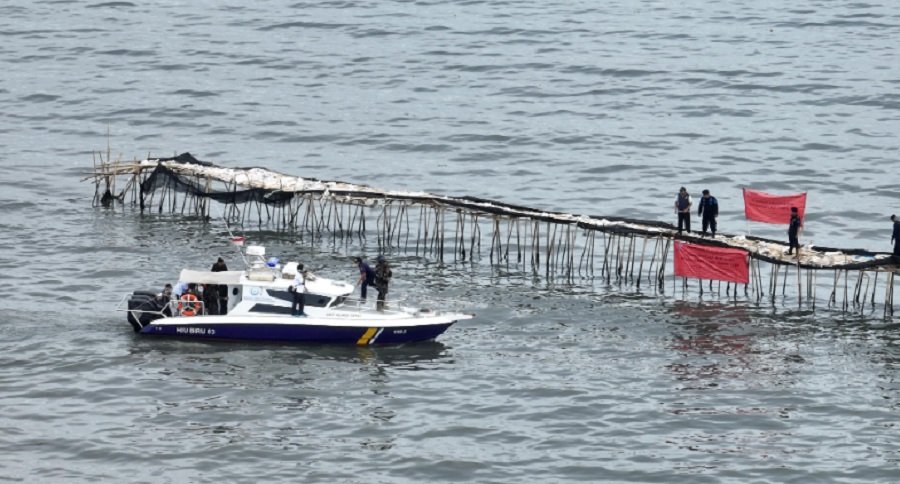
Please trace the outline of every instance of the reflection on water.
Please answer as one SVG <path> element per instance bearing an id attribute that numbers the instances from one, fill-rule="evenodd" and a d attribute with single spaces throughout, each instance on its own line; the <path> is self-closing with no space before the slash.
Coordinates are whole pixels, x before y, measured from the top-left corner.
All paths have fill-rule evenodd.
<path id="1" fill-rule="evenodd" d="M 315 380 L 318 369 L 327 367 L 333 371 L 343 365 L 353 370 L 366 368 L 373 381 L 379 381 L 386 377 L 388 371 L 425 371 L 454 362 L 449 347 L 437 341 L 391 346 L 373 346 L 290 344 L 262 342 L 243 342 L 195 341 L 162 339 L 136 335 L 129 353 L 144 364 L 158 365 L 160 373 L 178 376 L 192 383 L 202 385 L 236 385 L 262 388 L 287 382 L 302 384 Z"/>
<path id="2" fill-rule="evenodd" d="M 128 349 L 134 368 L 133 375 L 149 405 L 137 406 L 135 418 L 148 421 L 156 434 L 173 436 L 183 432 L 197 439 L 198 444 L 188 451 L 204 453 L 199 443 L 215 448 L 239 443 L 246 445 L 254 443 L 264 448 L 317 452 L 313 445 L 337 445 L 333 439 L 344 440 L 368 451 L 385 451 L 394 448 L 396 437 L 382 434 L 377 429 L 397 418 L 399 408 L 392 391 L 396 386 L 395 378 L 404 373 L 437 371 L 453 362 L 452 349 L 439 341 L 407 345 L 366 347 L 323 345 L 293 345 L 270 343 L 201 342 L 148 338 L 135 336 Z M 369 430 L 356 437 L 344 433 L 353 427 Z M 144 444 L 146 451 L 161 450 L 160 444 Z"/>
<path id="3" fill-rule="evenodd" d="M 680 355 L 665 367 L 675 375 L 677 380 L 685 383 L 680 390 L 690 390 L 719 387 L 722 379 L 738 378 L 758 365 L 758 352 L 754 347 L 754 334 L 748 334 L 749 317 L 746 311 L 741 308 L 728 308 L 727 312 L 713 304 L 698 304 L 683 302 L 675 302 L 672 307 L 672 313 L 680 317 L 675 318 L 668 324 L 672 332 L 668 347 Z"/>

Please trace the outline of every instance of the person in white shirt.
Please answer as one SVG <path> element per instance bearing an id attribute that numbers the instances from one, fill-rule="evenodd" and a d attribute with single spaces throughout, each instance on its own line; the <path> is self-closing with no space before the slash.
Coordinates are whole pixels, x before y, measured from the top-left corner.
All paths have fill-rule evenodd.
<path id="1" fill-rule="evenodd" d="M 182 281 L 178 281 L 173 290 L 172 293 L 176 299 L 180 299 L 181 296 L 187 291 L 189 286 L 188 283 Z"/>
<path id="2" fill-rule="evenodd" d="M 304 299 L 306 290 L 305 285 L 303 266 L 302 264 L 298 264 L 296 275 L 289 290 L 293 293 L 292 312 L 292 316 L 299 317 L 307 317 L 304 311 L 305 307 L 305 303 Z"/>

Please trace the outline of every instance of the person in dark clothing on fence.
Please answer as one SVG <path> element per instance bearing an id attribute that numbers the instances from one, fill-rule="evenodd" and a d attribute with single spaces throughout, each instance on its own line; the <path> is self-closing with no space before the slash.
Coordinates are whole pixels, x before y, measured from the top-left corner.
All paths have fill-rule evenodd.
<path id="1" fill-rule="evenodd" d="M 893 223 L 893 230 L 892 234 L 891 241 L 894 245 L 893 252 L 893 261 L 896 263 L 900 263 L 900 219 L 898 219 L 896 215 L 891 215 L 890 219 Z"/>
<path id="2" fill-rule="evenodd" d="M 678 234 L 681 235 L 683 227 L 686 229 L 687 233 L 690 233 L 691 227 L 690 217 L 692 208 L 692 199 L 685 187 L 681 187 L 675 201 L 675 208 L 678 218 Z"/>
<path id="3" fill-rule="evenodd" d="M 375 286 L 378 293 L 377 298 L 377 308 L 379 311 L 383 311 L 385 307 L 385 301 L 388 290 L 389 283 L 392 276 L 392 270 L 383 255 L 378 255 L 375 273 Z"/>
<path id="4" fill-rule="evenodd" d="M 215 300 L 215 314 L 221 314 L 223 315 L 227 313 L 228 305 L 228 285 L 211 285 L 210 288 L 214 291 L 217 296 Z M 221 272 L 228 271 L 228 269 L 223 258 L 219 257 L 212 267 L 210 272 Z"/>
<path id="5" fill-rule="evenodd" d="M 701 200 L 699 204 L 698 215 L 702 216 L 702 231 L 701 236 L 707 236 L 707 229 L 711 229 L 711 234 L 714 238 L 717 228 L 717 223 L 716 219 L 718 215 L 719 211 L 718 203 L 715 197 L 711 196 L 709 190 L 703 190 Z"/>
<path id="6" fill-rule="evenodd" d="M 376 283 L 376 273 L 366 262 L 362 257 L 354 257 L 353 259 L 359 270 L 359 278 L 357 283 L 361 288 L 360 298 L 365 302 L 367 295 L 367 287 L 371 286 L 375 287 Z"/>
<path id="7" fill-rule="evenodd" d="M 788 255 L 792 254 L 795 248 L 797 257 L 800 255 L 799 234 L 802 228 L 802 221 L 799 215 L 797 207 L 791 207 L 791 217 L 788 230 L 789 246 Z"/>

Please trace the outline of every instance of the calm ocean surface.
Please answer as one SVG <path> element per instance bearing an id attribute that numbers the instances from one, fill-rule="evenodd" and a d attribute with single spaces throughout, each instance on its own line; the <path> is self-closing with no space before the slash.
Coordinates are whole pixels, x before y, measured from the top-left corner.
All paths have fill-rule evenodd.
<path id="1" fill-rule="evenodd" d="M 416 302 L 478 313 L 432 343 L 382 348 L 197 343 L 136 338 L 121 313 L 109 311 L 125 291 L 172 282 L 182 267 L 209 267 L 218 255 L 240 268 L 221 223 L 91 208 L 93 185 L 82 181 L 99 149 L 129 159 L 185 152 L 227 166 L 262 166 L 289 174 L 456 195 L 473 195 L 552 210 L 674 221 L 671 206 L 678 186 L 711 190 L 721 204 L 720 230 L 784 238 L 783 229 L 744 222 L 740 189 L 745 186 L 780 193 L 810 191 L 804 243 L 890 251 L 890 213 L 899 212 L 900 12 L 898 3 L 649 1 L 381 1 L 298 2 L 5 0 L 0 12 L 0 482 L 243 482 L 484 482 L 685 482 L 900 482 L 900 324 L 879 319 L 696 297 L 686 300 L 580 284 L 570 287 L 482 263 L 442 265 L 404 253 L 392 255 L 398 273 L 394 292 Z M 272 253 L 300 258 L 333 278 L 353 278 L 349 254 L 376 254 L 373 239 L 361 244 L 307 244 L 281 233 L 247 232 Z"/>

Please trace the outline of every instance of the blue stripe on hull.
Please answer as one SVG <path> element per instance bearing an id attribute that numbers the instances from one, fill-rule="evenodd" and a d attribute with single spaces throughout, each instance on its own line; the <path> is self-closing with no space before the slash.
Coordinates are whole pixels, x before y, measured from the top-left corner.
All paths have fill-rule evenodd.
<path id="1" fill-rule="evenodd" d="M 142 334 L 202 339 L 250 340 L 267 341 L 351 344 L 395 344 L 431 340 L 443 333 L 453 322 L 423 326 L 397 327 L 385 328 L 374 338 L 363 338 L 369 328 L 365 327 L 337 327 L 331 326 L 263 324 L 188 324 L 176 326 L 164 325 L 149 325 L 141 330 Z M 364 339 L 364 343 L 359 340 Z"/>

